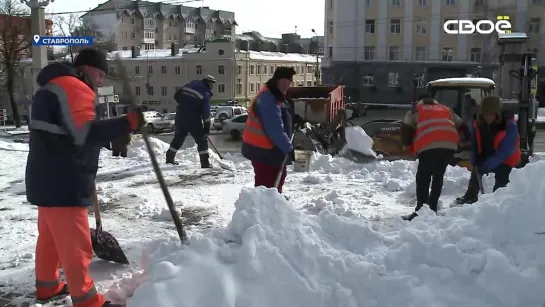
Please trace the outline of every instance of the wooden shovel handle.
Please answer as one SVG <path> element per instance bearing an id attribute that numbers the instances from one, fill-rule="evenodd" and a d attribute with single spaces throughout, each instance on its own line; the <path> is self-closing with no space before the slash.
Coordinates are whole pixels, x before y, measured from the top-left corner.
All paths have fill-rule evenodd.
<path id="1" fill-rule="evenodd" d="M 95 183 L 93 196 L 94 198 L 93 203 L 93 207 L 96 224 L 96 229 L 97 231 L 101 231 L 102 229 L 101 224 L 101 220 L 99 204 L 97 193 L 97 190 L 96 185 Z"/>

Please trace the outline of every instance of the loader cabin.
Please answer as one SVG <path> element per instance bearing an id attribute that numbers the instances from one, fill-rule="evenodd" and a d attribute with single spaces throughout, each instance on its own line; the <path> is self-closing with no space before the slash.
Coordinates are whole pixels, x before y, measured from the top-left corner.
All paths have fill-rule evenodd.
<path id="1" fill-rule="evenodd" d="M 460 115 L 464 107 L 465 97 L 468 93 L 478 104 L 482 98 L 488 95 L 491 95 L 495 87 L 495 82 L 487 78 L 480 78 L 464 77 L 462 78 L 449 78 L 430 81 L 427 85 L 429 94 L 436 100 L 442 104 L 447 106 L 452 109 L 455 113 Z"/>

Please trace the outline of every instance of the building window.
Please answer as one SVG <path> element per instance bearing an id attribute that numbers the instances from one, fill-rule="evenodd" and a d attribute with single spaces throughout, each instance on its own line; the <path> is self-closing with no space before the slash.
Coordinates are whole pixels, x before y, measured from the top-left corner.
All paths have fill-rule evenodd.
<path id="1" fill-rule="evenodd" d="M 259 75 L 261 74 L 261 65 L 256 65 L 256 74 Z"/>
<path id="2" fill-rule="evenodd" d="M 154 94 L 154 88 L 155 87 L 151 86 L 146 87 L 148 88 L 148 95 L 153 96 Z"/>
<path id="3" fill-rule="evenodd" d="M 307 85 L 308 87 L 312 86 L 312 81 L 307 81 Z"/>
<path id="4" fill-rule="evenodd" d="M 269 74 L 272 75 L 274 74 L 275 66 L 271 65 L 270 67 Z"/>
<path id="5" fill-rule="evenodd" d="M 370 87 L 375 85 L 374 78 L 375 77 L 371 74 L 369 74 L 363 77 L 363 86 L 366 87 Z"/>
<path id="6" fill-rule="evenodd" d="M 389 60 L 392 61 L 398 61 L 400 58 L 400 47 L 398 46 L 390 46 L 389 49 Z"/>
<path id="7" fill-rule="evenodd" d="M 225 84 L 218 84 L 218 93 L 225 93 Z"/>
<path id="8" fill-rule="evenodd" d="M 263 65 L 263 74 L 266 75 L 267 73 L 267 66 L 265 65 Z"/>
<path id="9" fill-rule="evenodd" d="M 131 34 L 131 39 L 134 40 L 136 39 L 136 34 L 137 33 L 133 32 Z"/>
<path id="10" fill-rule="evenodd" d="M 153 67 L 152 66 L 148 66 L 148 75 L 154 74 L 153 73 Z"/>
<path id="11" fill-rule="evenodd" d="M 331 58 L 332 58 L 333 52 L 333 47 L 328 47 L 328 57 Z"/>
<path id="12" fill-rule="evenodd" d="M 442 61 L 449 61 L 447 62 L 453 61 L 453 55 L 454 53 L 453 48 L 447 47 L 443 48 L 442 49 Z"/>
<path id="13" fill-rule="evenodd" d="M 167 96 L 167 88 L 166 86 L 162 86 L 161 88 L 161 92 L 162 96 Z"/>
<path id="14" fill-rule="evenodd" d="M 416 24 L 416 29 L 415 29 L 417 34 L 427 34 L 427 23 L 424 21 L 418 21 Z"/>
<path id="15" fill-rule="evenodd" d="M 400 7 L 401 5 L 401 0 L 392 0 L 392 6 L 396 7 Z"/>
<path id="16" fill-rule="evenodd" d="M 448 6 L 454 6 L 455 4 L 455 0 L 445 0 L 445 4 Z"/>
<path id="17" fill-rule="evenodd" d="M 390 24 L 390 33 L 393 34 L 400 34 L 401 32 L 401 20 L 399 19 L 391 19 Z"/>
<path id="18" fill-rule="evenodd" d="M 250 83 L 250 91 L 251 93 L 255 92 L 255 84 L 254 83 Z"/>
<path id="19" fill-rule="evenodd" d="M 481 62 L 482 54 L 482 49 L 480 48 L 471 48 L 470 51 L 470 61 L 473 62 Z"/>
<path id="20" fill-rule="evenodd" d="M 334 28 L 333 27 L 334 23 L 333 25 L 333 21 L 328 21 L 328 33 L 329 35 L 333 35 Z"/>
<path id="21" fill-rule="evenodd" d="M 108 67 L 108 72 L 109 74 L 113 74 L 114 72 L 114 67 Z"/>
<path id="22" fill-rule="evenodd" d="M 416 78 L 417 84 L 417 88 L 424 88 L 425 86 L 425 75 L 423 74 L 417 74 Z"/>
<path id="23" fill-rule="evenodd" d="M 197 65 L 196 68 L 196 74 L 198 75 L 202 75 L 203 73 L 202 67 L 201 65 Z"/>
<path id="24" fill-rule="evenodd" d="M 421 6 L 427 6 L 427 0 L 418 0 L 418 5 Z"/>
<path id="25" fill-rule="evenodd" d="M 141 92 L 141 90 L 139 86 L 136 86 L 135 89 L 135 94 L 136 96 L 140 96 Z"/>
<path id="26" fill-rule="evenodd" d="M 423 46 L 416 46 L 415 51 L 415 60 L 418 61 L 426 61 L 427 59 L 427 47 Z"/>
<path id="27" fill-rule="evenodd" d="M 375 58 L 375 52 L 376 48 L 373 46 L 367 46 L 365 47 L 364 56 L 364 60 L 374 60 Z"/>
<path id="28" fill-rule="evenodd" d="M 375 32 L 375 20 L 373 19 L 369 19 L 365 21 L 365 33 L 372 34 L 376 33 Z"/>
<path id="29" fill-rule="evenodd" d="M 395 72 L 389 72 L 388 75 L 388 86 L 391 87 L 398 87 L 399 85 L 399 73 Z"/>
<path id="30" fill-rule="evenodd" d="M 243 66 L 239 65 L 237 67 L 237 74 L 240 75 L 242 74 L 242 67 Z"/>
<path id="31" fill-rule="evenodd" d="M 311 74 L 313 71 L 314 66 L 307 66 L 307 74 Z"/>
<path id="32" fill-rule="evenodd" d="M 243 87 L 242 85 L 242 81 L 241 79 L 237 79 L 236 92 L 237 95 L 242 95 L 242 91 Z"/>
<path id="33" fill-rule="evenodd" d="M 258 81 L 256 84 L 256 90 L 259 91 L 261 87 L 261 85 Z"/>
<path id="34" fill-rule="evenodd" d="M 225 73 L 225 69 L 224 65 L 218 65 L 218 74 L 220 75 L 224 75 Z"/>
<path id="35" fill-rule="evenodd" d="M 253 75 L 255 74 L 255 69 L 254 65 L 250 65 L 250 73 L 248 74 Z"/>
<path id="36" fill-rule="evenodd" d="M 165 66 L 161 66 L 161 73 L 162 75 L 166 75 L 167 73 L 167 67 Z"/>
<path id="37" fill-rule="evenodd" d="M 528 27 L 528 33 L 532 33 L 536 34 L 539 33 L 541 20 L 540 18 L 532 18 L 529 20 Z"/>
<path id="38" fill-rule="evenodd" d="M 176 65 L 175 68 L 175 73 L 176 75 L 180 75 L 181 73 L 181 67 L 178 65 Z"/>
<path id="39" fill-rule="evenodd" d="M 128 36 L 127 32 L 122 32 L 122 37 L 123 39 L 127 39 L 128 37 Z"/>

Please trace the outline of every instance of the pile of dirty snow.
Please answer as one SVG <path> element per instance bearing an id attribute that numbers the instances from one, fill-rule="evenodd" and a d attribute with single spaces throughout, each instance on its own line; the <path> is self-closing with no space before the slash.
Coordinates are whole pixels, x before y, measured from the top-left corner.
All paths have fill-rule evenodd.
<path id="1" fill-rule="evenodd" d="M 251 307 L 262 306 L 388 306 L 471 307 L 494 306 L 542 306 L 545 299 L 545 247 L 543 240 L 536 232 L 545 231 L 545 183 L 540 179 L 545 171 L 545 161 L 538 161 L 532 167 L 513 171 L 511 185 L 492 194 L 483 195 L 478 203 L 450 210 L 446 217 L 436 216 L 424 207 L 420 216 L 410 223 L 397 220 L 392 231 L 385 233 L 375 232 L 365 220 L 341 217 L 325 208 L 315 215 L 309 215 L 297 210 L 273 189 L 258 188 L 244 189 L 235 205 L 236 210 L 227 228 L 213 231 L 207 236 L 195 234 L 190 245 L 181 249 L 176 239 L 157 241 L 149 247 L 148 269 L 133 282 L 125 281 L 110 292 L 120 297 L 132 297 L 127 302 L 129 307 L 160 306 L 210 307 L 225 306 Z M 146 280 L 143 284 L 132 294 L 135 284 Z"/>

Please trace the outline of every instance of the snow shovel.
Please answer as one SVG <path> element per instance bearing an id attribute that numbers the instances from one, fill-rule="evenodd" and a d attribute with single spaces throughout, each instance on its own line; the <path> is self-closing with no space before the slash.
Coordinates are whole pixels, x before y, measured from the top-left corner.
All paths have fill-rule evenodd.
<path id="1" fill-rule="evenodd" d="M 284 167 L 285 167 L 287 162 L 288 156 L 290 154 L 286 154 L 281 165 L 281 167 L 277 174 L 274 185 L 274 188 L 278 189 L 278 187 L 280 183 Z M 291 136 L 290 141 L 293 142 L 295 131 Z"/>
<path id="2" fill-rule="evenodd" d="M 100 211 L 97 194 L 96 187 L 95 185 L 93 209 L 96 223 L 96 229 L 90 228 L 92 246 L 95 253 L 98 258 L 107 261 L 123 264 L 129 264 L 129 262 L 123 251 L 119 245 L 118 241 L 109 233 L 102 230 Z"/>
<path id="3" fill-rule="evenodd" d="M 174 203 L 156 157 L 149 139 L 147 128 L 142 128 L 141 131 L 142 137 L 144 141 L 155 173 L 159 184 L 164 196 L 173 221 L 182 244 L 189 244 L 189 240 L 182 223 L 179 214 L 176 210 Z M 122 80 L 124 93 L 128 93 L 131 107 L 136 107 L 136 101 L 132 86 L 129 81 L 125 66 L 123 65 L 123 61 L 120 53 L 117 53 L 116 62 L 118 70 Z"/>
<path id="4" fill-rule="evenodd" d="M 219 151 L 208 135 L 207 136 L 207 140 L 216 154 L 217 154 L 220 159 L 217 163 L 221 166 L 220 167 L 226 170 L 233 171 L 233 167 L 226 163 L 224 157 Z"/>

